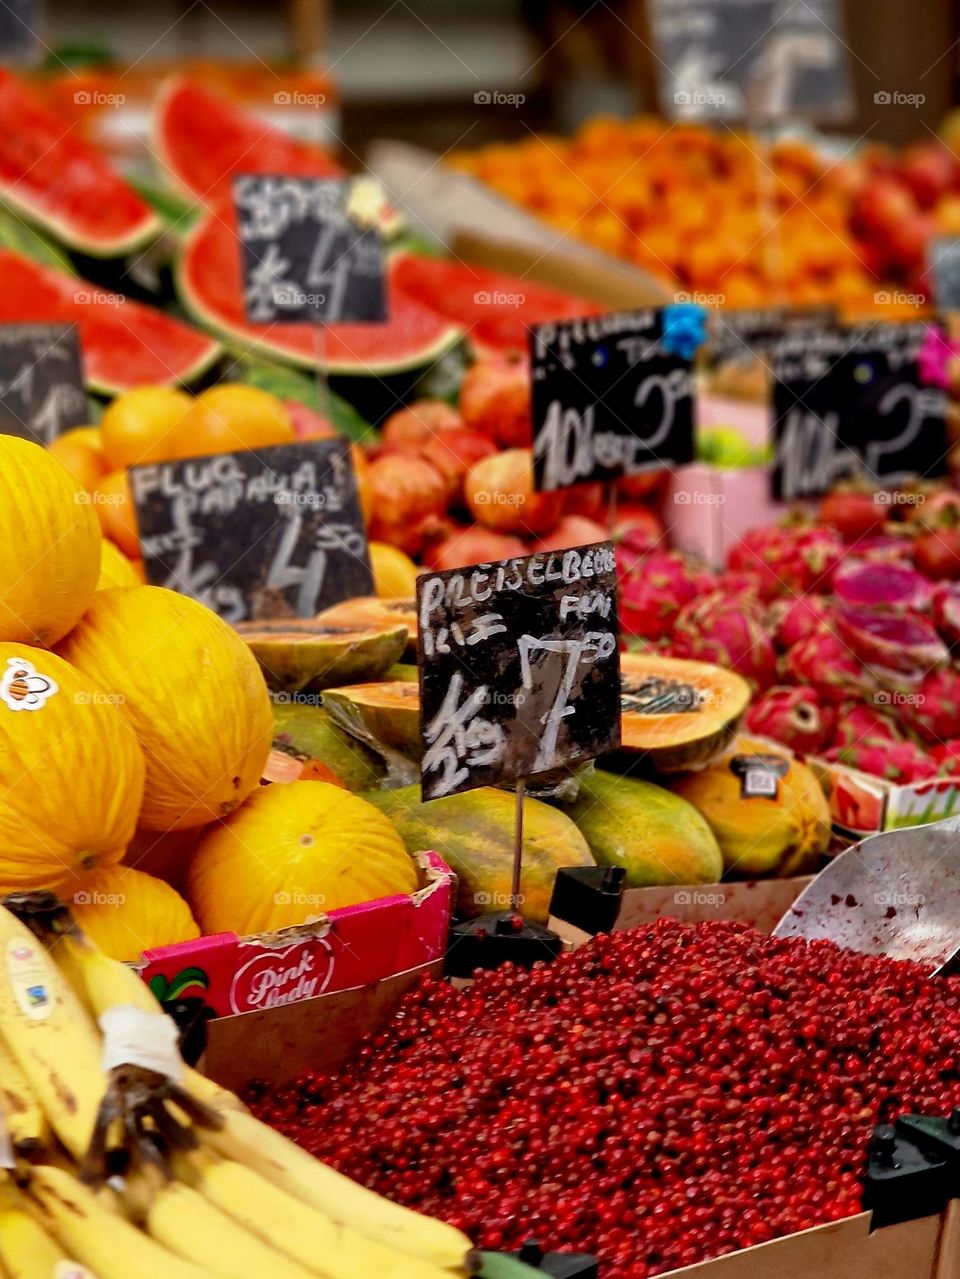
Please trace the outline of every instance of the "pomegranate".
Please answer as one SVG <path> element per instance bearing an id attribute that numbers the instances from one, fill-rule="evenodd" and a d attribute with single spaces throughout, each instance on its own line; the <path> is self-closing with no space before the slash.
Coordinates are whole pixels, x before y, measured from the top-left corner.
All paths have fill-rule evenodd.
<path id="1" fill-rule="evenodd" d="M 532 551 L 557 551 L 608 540 L 609 534 L 605 528 L 594 521 L 578 515 L 565 515 L 553 531 L 537 541 L 532 547 Z"/>
<path id="2" fill-rule="evenodd" d="M 489 528 L 504 532 L 532 535 L 548 533 L 558 523 L 563 507 L 563 493 L 538 493 L 534 492 L 532 455 L 529 449 L 514 448 L 487 457 L 474 464 L 465 476 L 464 489 L 467 506 L 475 519 Z"/>
<path id="3" fill-rule="evenodd" d="M 495 532 L 477 525 L 460 528 L 428 546 L 423 556 L 424 564 L 430 569 L 441 571 L 471 565 L 521 557 L 528 553 L 524 543 L 515 537 Z"/>
<path id="4" fill-rule="evenodd" d="M 463 420 L 466 425 L 487 435 L 502 447 L 509 449 L 532 445 L 531 399 L 528 362 L 523 359 L 502 358 L 481 361 L 468 371 L 461 384 L 459 406 Z"/>
<path id="5" fill-rule="evenodd" d="M 463 422 L 457 410 L 442 400 L 420 400 L 392 414 L 385 422 L 382 429 L 382 441 L 386 448 L 417 451 L 426 446 L 432 446 L 443 433 L 462 428 Z"/>

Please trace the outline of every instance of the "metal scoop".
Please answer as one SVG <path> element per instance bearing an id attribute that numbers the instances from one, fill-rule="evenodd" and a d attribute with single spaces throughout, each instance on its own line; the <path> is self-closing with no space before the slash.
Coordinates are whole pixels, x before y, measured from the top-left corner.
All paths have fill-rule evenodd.
<path id="1" fill-rule="evenodd" d="M 960 817 L 871 836 L 838 855 L 799 896 L 773 931 L 777 937 L 826 938 L 850 950 L 919 963 L 933 975 L 942 974 L 960 961 Z"/>

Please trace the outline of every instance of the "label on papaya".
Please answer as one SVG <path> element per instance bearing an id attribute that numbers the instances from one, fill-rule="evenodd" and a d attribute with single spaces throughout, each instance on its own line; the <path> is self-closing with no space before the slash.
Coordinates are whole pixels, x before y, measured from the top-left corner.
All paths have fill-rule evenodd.
<path id="1" fill-rule="evenodd" d="M 774 754 L 736 755 L 730 762 L 730 769 L 741 780 L 741 799 L 760 798 L 777 799 L 779 792 L 779 779 L 789 771 L 789 761 L 783 757 Z"/>
<path id="2" fill-rule="evenodd" d="M 52 1279 L 95 1279 L 92 1272 L 72 1261 L 62 1260 L 55 1264 L 52 1274 Z"/>
<path id="3" fill-rule="evenodd" d="M 44 1020 L 50 1016 L 54 1007 L 53 997 L 48 985 L 49 962 L 39 946 L 29 941 L 13 939 L 7 943 L 7 976 L 16 1001 L 22 1012 L 29 1020 L 36 1021 Z"/>
<path id="4" fill-rule="evenodd" d="M 34 711 L 42 709 L 50 698 L 59 692 L 59 686 L 53 679 L 38 672 L 32 662 L 24 658 L 14 657 L 7 660 L 6 669 L 0 678 L 0 700 L 12 711 Z"/>
<path id="5" fill-rule="evenodd" d="M 426 800 L 475 788 L 526 779 L 594 758 L 620 744 L 620 687 L 615 556 L 612 544 L 607 542 L 438 573 L 421 574 L 417 582 L 421 731 L 424 749 L 421 765 L 422 796 Z"/>
<path id="6" fill-rule="evenodd" d="M 344 599 L 373 594 L 373 579 L 363 518 L 348 441 L 319 440 L 134 467 L 129 472 L 145 571 L 150 583 L 179 591 L 207 605 L 229 622 L 288 617 L 310 617 Z"/>
<path id="7" fill-rule="evenodd" d="M 659 309 L 618 313 L 535 326 L 530 341 L 532 393 L 534 476 L 536 491 L 552 491 L 594 481 L 609 481 L 689 462 L 694 458 L 694 354 L 706 338 L 705 313 L 698 305 L 680 304 Z"/>
<path id="8" fill-rule="evenodd" d="M 76 325 L 53 324 L 2 324 L 0 328 L 0 432 L 47 445 L 67 430 L 87 423 L 90 415 L 84 384 L 78 334 Z"/>
<path id="9" fill-rule="evenodd" d="M 382 235 L 376 221 L 376 209 L 361 194 L 355 180 L 261 175 L 235 177 L 232 190 L 242 259 L 245 316 L 249 323 L 361 323 L 386 321 L 385 259 Z"/>

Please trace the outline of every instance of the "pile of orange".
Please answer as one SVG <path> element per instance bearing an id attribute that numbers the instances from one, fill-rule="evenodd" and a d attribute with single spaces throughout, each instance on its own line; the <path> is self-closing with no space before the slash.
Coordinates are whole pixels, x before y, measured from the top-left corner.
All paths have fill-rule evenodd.
<path id="1" fill-rule="evenodd" d="M 802 305 L 832 302 L 853 312 L 872 309 L 879 285 L 873 264 L 850 229 L 851 200 L 861 181 L 861 160 L 829 160 L 801 140 L 788 140 L 764 147 L 748 134 L 694 124 L 672 124 L 646 117 L 630 121 L 598 116 L 571 138 L 540 135 L 509 145 L 492 145 L 477 151 L 455 153 L 450 162 L 569 236 L 627 260 L 660 278 L 669 289 L 707 295 L 707 304 L 743 307 L 783 300 Z"/>

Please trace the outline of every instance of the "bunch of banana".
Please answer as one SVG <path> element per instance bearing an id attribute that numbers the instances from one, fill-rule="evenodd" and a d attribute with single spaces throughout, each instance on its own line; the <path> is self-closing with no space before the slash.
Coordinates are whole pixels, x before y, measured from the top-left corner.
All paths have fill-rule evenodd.
<path id="1" fill-rule="evenodd" d="M 99 1019 L 112 1008 L 134 1008 L 153 1017 L 165 1017 L 152 994 L 132 970 L 104 955 L 61 908 L 43 910 L 35 899 L 8 899 L 29 926 L 0 906 L 0 944 L 9 960 L 0 970 L 0 1102 L 16 1149 L 43 1162 L 20 1165 L 0 1213 L 0 1273 L 20 1279 L 61 1274 L 46 1262 L 54 1253 L 75 1268 L 63 1270 L 64 1279 L 266 1279 L 447 1279 L 470 1272 L 476 1259 L 468 1239 L 455 1229 L 386 1200 L 331 1169 L 252 1116 L 234 1095 L 186 1066 L 179 1084 L 134 1066 L 104 1074 Z M 119 1149 L 127 1154 L 121 1176 L 97 1191 L 85 1183 L 85 1175 L 105 1171 Z M 21 1254 L 30 1230 L 39 1242 L 35 1255 L 44 1263 L 27 1268 Z M 3 1049 L 12 1069 L 4 1074 Z"/>

